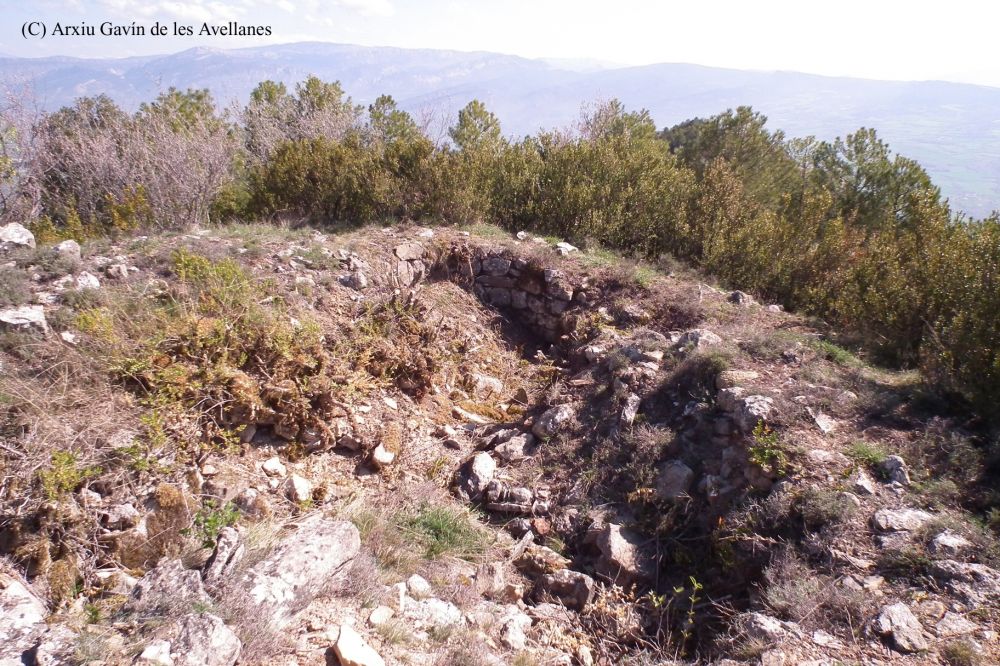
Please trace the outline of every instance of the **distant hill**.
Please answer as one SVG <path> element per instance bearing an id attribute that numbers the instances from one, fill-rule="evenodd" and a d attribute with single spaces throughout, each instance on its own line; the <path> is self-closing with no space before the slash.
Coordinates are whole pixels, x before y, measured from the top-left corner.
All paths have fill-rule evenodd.
<path id="1" fill-rule="evenodd" d="M 270 78 L 292 84 L 310 74 L 340 82 L 357 102 L 368 103 L 381 93 L 391 93 L 404 108 L 416 112 L 427 109 L 453 113 L 474 97 L 482 100 L 501 117 L 506 133 L 517 136 L 574 122 L 583 104 L 616 96 L 631 108 L 647 107 L 660 127 L 747 103 L 770 118 L 772 127 L 784 129 L 791 136 L 815 135 L 826 140 L 864 126 L 875 127 L 895 150 L 922 163 L 957 208 L 978 216 L 1000 207 L 1000 88 L 938 82 L 895 82 L 826 77 L 789 72 L 754 72 L 675 63 L 623 68 L 590 61 L 535 60 L 493 53 L 389 48 L 317 43 L 300 43 L 235 50 L 193 49 L 170 55 L 119 59 L 82 59 L 63 57 L 32 59 L 0 57 L 0 81 L 30 81 L 43 108 L 57 108 L 82 95 L 107 94 L 131 109 L 170 86 L 210 88 L 219 101 L 244 100 L 259 81 Z"/>

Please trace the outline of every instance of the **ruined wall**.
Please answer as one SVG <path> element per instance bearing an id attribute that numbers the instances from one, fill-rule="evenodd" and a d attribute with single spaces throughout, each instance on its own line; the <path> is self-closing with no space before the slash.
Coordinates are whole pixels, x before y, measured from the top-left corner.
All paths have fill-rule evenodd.
<path id="1" fill-rule="evenodd" d="M 552 342 L 574 329 L 579 306 L 588 304 L 587 280 L 574 282 L 560 270 L 543 267 L 529 260 L 515 256 L 508 250 L 488 250 L 465 246 L 453 247 L 447 261 L 448 274 L 460 276 L 483 301 L 506 311 L 515 319 L 546 340 Z"/>

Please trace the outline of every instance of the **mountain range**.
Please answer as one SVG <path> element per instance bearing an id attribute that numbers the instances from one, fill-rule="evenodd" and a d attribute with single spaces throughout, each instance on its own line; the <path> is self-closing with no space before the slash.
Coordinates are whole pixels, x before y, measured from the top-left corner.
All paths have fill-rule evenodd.
<path id="1" fill-rule="evenodd" d="M 768 116 L 771 129 L 782 129 L 789 135 L 831 139 L 865 127 L 874 127 L 895 151 L 922 163 L 956 209 L 978 217 L 1000 207 L 1000 88 L 934 81 L 904 82 L 822 76 L 782 71 L 749 71 L 684 64 L 660 64 L 624 67 L 593 61 L 541 60 L 494 53 L 376 47 L 320 43 L 298 43 L 229 50 L 196 48 L 169 55 L 110 59 L 0 57 L 0 82 L 29 85 L 42 109 L 55 109 L 85 95 L 107 94 L 125 107 L 134 108 L 169 87 L 209 88 L 219 102 L 243 101 L 260 80 L 273 79 L 291 85 L 313 73 L 325 80 L 338 80 L 357 103 L 371 103 L 379 94 L 390 93 L 404 109 L 417 113 L 433 111 L 452 116 L 471 99 L 478 98 L 499 116 L 506 134 L 518 136 L 575 122 L 584 104 L 617 97 L 629 108 L 648 108 L 659 127 L 747 104 Z"/>

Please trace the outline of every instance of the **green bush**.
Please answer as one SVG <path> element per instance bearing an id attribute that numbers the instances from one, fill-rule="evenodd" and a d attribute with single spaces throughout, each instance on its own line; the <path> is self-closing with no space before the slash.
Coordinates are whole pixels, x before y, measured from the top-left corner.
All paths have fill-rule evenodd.
<path id="1" fill-rule="evenodd" d="M 658 133 L 648 111 L 628 111 L 616 100 L 584 112 L 577 131 L 545 131 L 515 142 L 504 137 L 497 117 L 475 99 L 462 109 L 445 145 L 436 145 L 390 97 L 382 96 L 365 111 L 346 98 L 340 85 L 310 77 L 290 93 L 282 84 L 262 82 L 235 127 L 218 118 L 208 91 L 168 91 L 130 116 L 106 98 L 88 98 L 47 117 L 37 127 L 42 172 L 17 181 L 42 183 L 41 216 L 32 223 L 40 238 L 75 237 L 220 218 L 298 214 L 324 224 L 353 225 L 389 219 L 427 219 L 461 223 L 489 222 L 510 230 L 528 229 L 581 244 L 596 243 L 653 261 L 665 253 L 715 274 L 724 283 L 822 318 L 857 340 L 873 360 L 901 367 L 921 367 L 933 388 L 993 419 L 1000 418 L 1000 323 L 996 267 L 1000 261 L 1000 215 L 974 221 L 955 214 L 918 163 L 893 153 L 871 128 L 831 141 L 789 138 L 767 128 L 767 118 L 746 107 L 688 121 Z M 142 146 L 178 145 L 167 162 L 139 159 L 157 150 L 129 150 L 137 142 Z M 818 350 L 836 363 L 854 366 L 857 360 L 844 350 L 821 344 Z M 91 163 L 98 152 L 108 172 L 95 176 Z"/>
<path id="2" fill-rule="evenodd" d="M 976 646 L 971 641 L 963 639 L 958 639 L 945 644 L 941 649 L 941 656 L 949 666 L 979 666 L 985 663 L 983 655 L 978 651 Z"/>
<path id="3" fill-rule="evenodd" d="M 797 499 L 795 506 L 806 525 L 812 528 L 819 528 L 830 524 L 842 522 L 855 513 L 857 507 L 846 494 L 830 489 L 822 489 L 814 487 L 809 487 Z"/>
<path id="4" fill-rule="evenodd" d="M 472 558 L 484 552 L 489 543 L 487 534 L 466 511 L 443 506 L 427 506 L 423 507 L 414 515 L 405 521 L 405 525 L 424 546 L 426 558 L 435 558 L 446 554 L 465 559 Z"/>
<path id="5" fill-rule="evenodd" d="M 87 479 L 97 475 L 101 469 L 96 467 L 84 467 L 80 465 L 75 455 L 68 451 L 54 451 L 51 455 L 49 466 L 38 472 L 38 477 L 46 497 L 50 500 L 56 500 L 74 491 Z"/>
<path id="6" fill-rule="evenodd" d="M 28 276 L 26 272 L 15 268 L 0 268 L 0 307 L 19 306 L 29 302 L 32 297 Z"/>
<path id="7" fill-rule="evenodd" d="M 847 448 L 846 453 L 852 460 L 874 471 L 885 461 L 889 454 L 879 445 L 863 441 L 859 441 L 852 444 Z"/>
<path id="8" fill-rule="evenodd" d="M 239 516 L 237 508 L 230 502 L 221 505 L 213 500 L 206 500 L 203 506 L 194 516 L 193 524 L 187 533 L 198 539 L 203 548 L 213 548 L 222 529 L 236 523 Z"/>

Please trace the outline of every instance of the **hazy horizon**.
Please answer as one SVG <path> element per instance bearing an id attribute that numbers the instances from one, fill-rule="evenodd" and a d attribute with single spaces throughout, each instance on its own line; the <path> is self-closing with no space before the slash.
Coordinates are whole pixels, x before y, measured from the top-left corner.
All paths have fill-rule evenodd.
<path id="1" fill-rule="evenodd" d="M 466 54 L 486 54 L 512 57 L 559 66 L 564 69 L 586 71 L 603 71 L 632 69 L 660 65 L 678 65 L 722 69 L 752 73 L 786 73 L 834 79 L 853 79 L 876 82 L 919 83 L 944 83 L 1000 89 L 1000 83 L 995 84 L 975 83 L 935 78 L 915 79 L 874 78 L 861 76 L 839 76 L 786 68 L 721 67 L 698 62 L 680 60 L 633 64 L 607 61 L 594 58 L 578 57 L 540 56 L 536 57 L 526 56 L 515 53 L 475 49 L 420 47 L 403 47 L 386 44 L 363 44 L 322 40 L 303 40 L 291 42 L 282 42 L 234 47 L 203 45 L 190 46 L 176 50 L 128 56 L 79 55 L 70 53 L 39 55 L 17 55 L 0 50 L 0 58 L 24 60 L 41 60 L 49 58 L 62 58 L 91 61 L 114 60 L 124 60 L 134 58 L 166 58 L 186 52 L 202 49 L 223 52 L 286 47 L 309 44 L 384 49 L 436 51 Z"/>
<path id="2" fill-rule="evenodd" d="M 324 3 L 317 0 L 90 0 L 19 2 L 0 0 L 8 29 L 0 34 L 0 51 L 12 57 L 62 56 L 92 58 L 168 55 L 199 46 L 228 49 L 315 41 L 359 46 L 503 53 L 531 59 L 587 60 L 629 67 L 666 63 L 681 63 L 750 71 L 787 71 L 824 76 L 893 81 L 938 81 L 1000 87 L 1000 63 L 993 55 L 993 27 L 1000 22 L 1000 8 L 969 0 L 955 0 L 945 14 L 927 0 L 913 2 L 849 0 L 805 6 L 790 0 L 763 0 L 752 4 L 722 0 L 713 7 L 673 6 L 647 0 L 624 0 L 613 5 L 599 0 L 514 0 L 500 5 L 452 0 L 340 0 Z M 263 37 L 55 37 L 39 40 L 22 38 L 21 26 L 28 21 L 96 26 L 103 22 L 149 26 L 156 22 L 192 25 L 236 23 L 271 26 L 271 35 Z"/>

